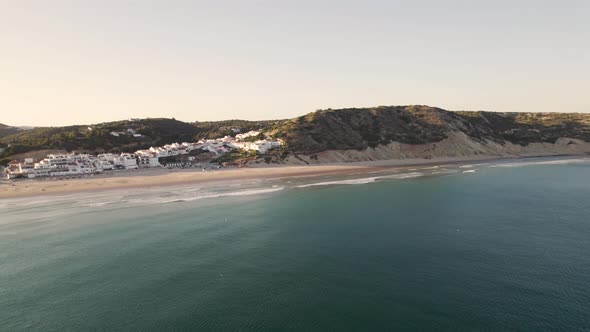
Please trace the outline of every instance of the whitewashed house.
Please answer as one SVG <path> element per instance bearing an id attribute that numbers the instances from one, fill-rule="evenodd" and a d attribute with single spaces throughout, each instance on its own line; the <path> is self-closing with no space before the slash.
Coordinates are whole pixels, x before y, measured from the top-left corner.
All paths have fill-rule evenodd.
<path id="1" fill-rule="evenodd" d="M 117 166 L 121 167 L 125 169 L 137 169 L 138 167 L 136 158 L 133 154 L 125 153 L 121 153 L 120 157 L 115 158 L 115 166 Z"/>
<path id="2" fill-rule="evenodd" d="M 260 131 L 248 131 L 250 132 L 239 134 L 238 133 L 235 137 L 236 140 L 240 141 L 248 137 L 260 135 Z"/>
<path id="3" fill-rule="evenodd" d="M 138 167 L 143 168 L 150 168 L 159 167 L 163 166 L 159 163 L 159 158 L 154 156 L 139 156 L 138 159 Z"/>

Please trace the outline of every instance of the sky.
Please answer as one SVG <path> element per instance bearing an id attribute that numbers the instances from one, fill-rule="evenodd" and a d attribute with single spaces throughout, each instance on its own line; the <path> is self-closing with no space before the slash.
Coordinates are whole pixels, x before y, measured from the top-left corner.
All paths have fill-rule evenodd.
<path id="1" fill-rule="evenodd" d="M 186 121 L 233 119 L 280 119 L 294 117 L 320 109 L 415 104 L 436 106 L 451 110 L 590 112 L 590 1 L 496 0 L 330 1 L 314 0 L 280 1 L 250 1 L 62 0 L 0 0 L 0 123 L 12 125 L 51 126 L 87 124 L 131 118 L 170 117 Z"/>

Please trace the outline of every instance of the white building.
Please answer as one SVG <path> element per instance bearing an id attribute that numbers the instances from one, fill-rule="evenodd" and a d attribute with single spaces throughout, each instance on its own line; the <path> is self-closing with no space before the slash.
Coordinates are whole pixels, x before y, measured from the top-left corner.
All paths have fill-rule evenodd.
<path id="1" fill-rule="evenodd" d="M 25 159 L 24 163 L 19 163 L 15 161 L 10 163 L 8 168 L 5 171 L 8 178 L 21 177 L 34 178 L 38 177 L 61 176 L 81 175 L 98 173 L 103 170 L 102 164 L 96 157 L 83 154 L 51 154 L 42 160 L 36 163 L 30 158 Z"/>
<path id="2" fill-rule="evenodd" d="M 109 170 L 113 170 L 114 168 L 114 163 L 109 162 L 105 160 L 97 160 L 96 163 L 98 167 L 104 171 Z"/>
<path id="3" fill-rule="evenodd" d="M 248 131 L 250 132 L 239 134 L 238 133 L 235 137 L 235 139 L 239 141 L 244 139 L 248 137 L 260 135 L 260 131 Z"/>
<path id="4" fill-rule="evenodd" d="M 159 167 L 163 166 L 159 163 L 159 161 L 158 157 L 150 156 L 139 156 L 138 159 L 139 163 L 138 166 L 142 168 L 150 168 Z"/>
<path id="5" fill-rule="evenodd" d="M 114 164 L 116 168 L 131 169 L 137 169 L 138 167 L 136 158 L 133 154 L 125 153 L 120 153 L 122 154 L 114 159 Z"/>
<path id="6" fill-rule="evenodd" d="M 263 154 L 268 152 L 269 150 L 280 147 L 282 143 L 277 140 L 275 141 L 259 140 L 255 142 L 234 142 L 229 146 L 246 150 L 253 150 L 259 153 Z"/>

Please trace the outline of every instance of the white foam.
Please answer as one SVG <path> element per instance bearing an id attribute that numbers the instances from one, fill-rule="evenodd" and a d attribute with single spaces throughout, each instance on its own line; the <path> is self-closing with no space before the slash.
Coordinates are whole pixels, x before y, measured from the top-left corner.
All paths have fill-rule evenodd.
<path id="1" fill-rule="evenodd" d="M 91 207 L 101 207 L 106 205 L 119 203 L 123 203 L 126 201 L 106 201 L 102 202 L 98 202 L 85 204 L 84 206 Z"/>
<path id="2" fill-rule="evenodd" d="M 412 172 L 410 173 L 396 174 L 392 175 L 375 177 L 364 178 L 333 181 L 322 182 L 303 185 L 296 186 L 296 188 L 304 188 L 316 186 L 343 185 L 352 185 L 365 184 L 372 183 L 378 180 L 391 179 L 403 179 L 419 177 L 424 175 L 424 173 L 416 172 Z"/>
<path id="3" fill-rule="evenodd" d="M 489 166 L 492 167 L 501 167 L 505 168 L 520 167 L 530 166 L 543 165 L 559 165 L 575 163 L 579 163 L 590 162 L 590 158 L 578 158 L 576 159 L 564 159 L 554 160 L 534 161 L 512 162 L 506 163 L 502 163 Z"/>
<path id="4" fill-rule="evenodd" d="M 257 195 L 268 193 L 276 192 L 284 189 L 284 187 L 274 187 L 276 188 L 255 189 L 239 191 L 232 192 L 218 193 L 214 193 L 197 196 L 187 197 L 177 197 L 170 199 L 170 198 L 154 203 L 162 203 L 183 202 L 196 201 L 196 200 L 226 197 L 244 196 Z"/>
<path id="5" fill-rule="evenodd" d="M 439 166 L 433 166 L 429 167 L 421 168 L 421 170 L 426 170 L 437 169 L 441 167 Z"/>
<path id="6" fill-rule="evenodd" d="M 471 169 L 473 170 L 466 170 L 461 173 L 475 173 L 479 170 L 475 169 Z"/>
<path id="7" fill-rule="evenodd" d="M 488 165 L 490 163 L 479 163 L 475 164 L 468 164 L 459 166 L 459 168 L 472 168 L 480 166 Z"/>
<path id="8" fill-rule="evenodd" d="M 416 172 L 410 172 L 412 173 L 408 173 L 392 175 L 388 176 L 380 177 L 380 179 L 401 179 L 414 178 L 424 176 L 424 173 Z"/>
<path id="9" fill-rule="evenodd" d="M 341 185 L 348 185 L 363 184 L 375 182 L 376 178 L 378 177 L 369 177 L 371 178 L 354 179 L 346 180 L 332 181 L 316 183 L 309 184 L 296 186 L 296 188 L 303 188 L 315 186 Z"/>

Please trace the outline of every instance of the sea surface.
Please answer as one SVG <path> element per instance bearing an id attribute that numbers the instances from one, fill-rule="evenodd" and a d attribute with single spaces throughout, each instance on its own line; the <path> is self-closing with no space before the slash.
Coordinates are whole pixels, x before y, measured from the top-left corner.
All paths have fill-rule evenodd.
<path id="1" fill-rule="evenodd" d="M 590 331 L 590 159 L 530 159 L 469 165 L 449 165 L 351 175 L 344 177 L 327 176 L 286 180 L 233 182 L 221 187 L 184 187 L 90 193 L 29 199 L 0 200 L 0 331 L 290 331 L 420 331 L 503 330 L 526 331 Z"/>

